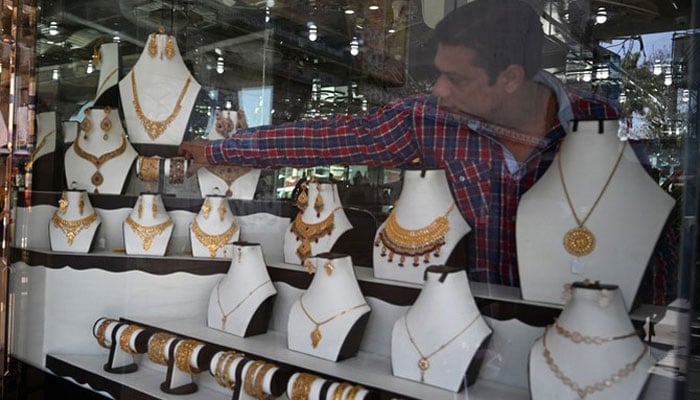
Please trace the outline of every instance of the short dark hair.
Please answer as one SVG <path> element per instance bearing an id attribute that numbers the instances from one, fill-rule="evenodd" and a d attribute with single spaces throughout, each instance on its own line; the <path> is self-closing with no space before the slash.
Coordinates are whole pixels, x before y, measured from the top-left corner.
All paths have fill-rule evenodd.
<path id="1" fill-rule="evenodd" d="M 475 51 L 478 56 L 478 65 L 487 70 L 492 83 L 507 66 L 514 64 L 524 66 L 526 78 L 529 79 L 542 68 L 542 47 L 544 35 L 538 14 L 525 0 L 476 0 L 454 10 L 445 16 L 436 26 L 435 37 L 439 44 L 464 46 Z"/>

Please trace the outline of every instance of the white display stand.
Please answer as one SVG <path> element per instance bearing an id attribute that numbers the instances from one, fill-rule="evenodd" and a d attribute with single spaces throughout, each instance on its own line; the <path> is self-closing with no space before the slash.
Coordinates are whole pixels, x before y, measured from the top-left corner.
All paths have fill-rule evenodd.
<path id="1" fill-rule="evenodd" d="M 119 52 L 118 43 L 104 43 L 100 45 L 100 71 L 95 98 L 97 101 L 106 91 L 119 83 Z"/>
<path id="2" fill-rule="evenodd" d="M 392 369 L 395 376 L 417 381 L 457 392 L 462 386 L 465 380 L 465 374 L 482 343 L 491 334 L 491 330 L 483 319 L 473 298 L 465 270 L 441 266 L 431 266 L 426 271 L 426 279 L 418 298 L 405 315 L 397 320 L 392 331 L 391 353 Z M 422 371 L 419 365 L 424 356 L 428 368 Z"/>
<path id="3" fill-rule="evenodd" d="M 176 52 L 172 58 L 168 58 L 163 54 L 166 44 L 167 34 L 157 34 L 156 38 L 159 51 L 156 56 L 149 55 L 149 46 L 146 46 L 130 72 L 119 83 L 119 87 L 123 110 L 130 141 L 136 143 L 179 145 L 185 132 L 193 106 L 201 86 L 194 78 L 184 63 L 174 37 L 171 37 Z M 176 111 L 178 99 L 183 92 L 179 110 L 174 118 L 166 128 L 152 139 L 136 113 L 134 102 L 134 92 L 132 88 L 132 76 L 135 81 L 139 103 L 145 117 L 154 122 L 164 121 Z M 190 82 L 185 92 L 184 90 L 188 77 Z"/>
<path id="4" fill-rule="evenodd" d="M 230 258 L 232 253 L 232 243 L 238 241 L 240 234 L 240 227 L 226 198 L 219 196 L 207 196 L 200 211 L 195 218 L 190 226 L 190 240 L 193 257 L 222 258 Z M 219 246 L 213 242 L 218 242 L 215 237 L 210 244 L 206 238 L 199 238 L 195 231 L 195 225 L 207 235 L 218 236 L 223 240 L 228 236 L 227 240 Z M 209 211 L 205 212 L 204 207 L 208 207 Z M 231 233 L 229 229 L 236 229 Z"/>
<path id="5" fill-rule="evenodd" d="M 401 254 L 393 254 L 393 260 L 389 261 L 391 249 L 382 250 L 385 246 L 380 239 L 380 235 L 387 225 L 387 220 L 379 228 L 375 236 L 375 245 L 373 255 L 374 277 L 422 284 L 425 270 L 430 264 L 439 265 L 445 264 L 457 244 L 471 229 L 464 219 L 453 198 L 446 178 L 444 170 L 408 170 L 404 172 L 403 187 L 396 205 L 392 211 L 397 223 L 403 228 L 409 230 L 417 230 L 427 227 L 439 218 L 446 216 L 449 228 L 444 236 L 444 245 L 439 247 L 439 256 L 435 256 L 435 251 L 430 251 L 418 258 L 416 267 L 414 256 L 406 256 L 403 266 L 399 266 Z M 428 261 L 424 259 L 429 254 Z"/>
<path id="6" fill-rule="evenodd" d="M 355 355 L 359 346 L 368 316 L 371 310 L 364 298 L 358 284 L 350 256 L 324 253 L 307 261 L 314 264 L 316 273 L 308 289 L 291 307 L 287 327 L 289 349 L 333 361 L 338 361 Z M 334 267 L 329 275 L 326 266 L 329 262 Z"/>
<path id="7" fill-rule="evenodd" d="M 193 379 L 193 375 L 180 369 L 177 365 L 177 355 L 185 340 L 176 339 L 170 343 L 168 356 L 169 362 L 165 381 L 161 383 L 160 388 L 165 393 L 181 395 L 193 393 L 197 391 L 197 386 Z M 204 349 L 205 345 L 200 342 L 193 348 L 187 361 L 192 372 L 202 371 L 203 367 L 199 365 L 198 360 L 199 353 Z"/>
<path id="8" fill-rule="evenodd" d="M 139 236 L 125 220 L 123 225 L 124 241 L 126 253 L 132 255 L 145 255 L 162 256 L 166 253 L 167 246 L 173 231 L 174 225 L 169 215 L 166 210 L 159 194 L 141 194 L 138 199 L 134 209 L 130 212 L 128 216 L 131 220 L 147 229 L 153 227 L 163 224 L 164 228 L 155 232 L 146 235 L 147 240 Z M 156 207 L 156 213 L 153 212 L 154 203 Z M 138 210 L 140 207 L 142 210 L 140 216 Z"/>
<path id="9" fill-rule="evenodd" d="M 56 138 L 57 134 L 56 117 L 56 112 L 52 111 L 38 114 L 36 124 L 37 122 L 36 142 L 33 154 L 32 155 L 32 162 L 35 163 L 43 156 L 54 152 L 56 148 Z"/>
<path id="10" fill-rule="evenodd" d="M 633 370 L 628 376 L 617 379 L 609 385 L 603 385 L 603 390 L 588 393 L 584 398 L 592 400 L 613 399 L 637 399 L 645 384 L 649 369 L 653 367 L 654 361 L 649 355 L 646 346 L 638 336 L 624 337 L 634 332 L 621 291 L 614 286 L 607 285 L 587 287 L 578 283 L 573 285 L 572 300 L 565 306 L 556 323 L 568 331 L 578 333 L 585 336 L 602 338 L 625 337 L 596 344 L 582 342 L 576 343 L 558 332 L 555 327 L 550 327 L 545 331 L 547 348 L 555 365 L 563 375 L 569 377 L 580 390 L 596 383 L 608 381 L 622 368 L 640 358 Z M 534 399 L 553 399 L 580 398 L 577 392 L 557 378 L 545 358 L 543 352 L 543 342 L 542 337 L 532 346 L 529 365 L 531 394 Z M 608 306 L 601 307 L 601 297 L 604 293 L 603 288 L 606 288 Z"/>
<path id="11" fill-rule="evenodd" d="M 66 180 L 77 184 L 77 188 L 96 193 L 117 194 L 121 193 L 134 161 L 138 155 L 125 136 L 117 110 L 112 110 L 107 118 L 111 121 L 111 128 L 108 132 L 101 129 L 101 122 L 106 115 L 102 109 L 92 109 L 90 113 L 86 118 L 90 118 L 92 127 L 86 140 L 84 132 L 80 131 L 71 146 L 66 151 L 64 157 Z M 107 157 L 103 161 L 99 161 L 99 169 L 94 162 L 80 156 L 76 151 L 76 146 L 86 153 L 97 159 L 101 157 Z M 102 179 L 102 184 L 96 185 L 94 178 L 98 173 Z M 119 152 L 112 157 L 106 156 L 113 152 Z"/>
<path id="12" fill-rule="evenodd" d="M 79 130 L 79 124 L 77 121 L 68 120 L 62 121 L 63 141 L 65 143 L 71 143 L 76 140 Z"/>
<path id="13" fill-rule="evenodd" d="M 272 302 L 277 292 L 268 273 L 261 246 L 257 244 L 239 242 L 234 244 L 229 271 L 217 284 L 212 291 L 209 300 L 207 323 L 208 327 L 226 332 L 241 337 L 246 337 L 266 332 L 271 311 Z"/>
<path id="14" fill-rule="evenodd" d="M 580 121 L 577 130 L 568 134 L 562 143 L 560 152 L 550 167 L 536 184 L 523 195 L 518 207 L 516 227 L 517 250 L 521 288 L 523 299 L 558 304 L 562 304 L 561 292 L 564 284 L 574 281 L 588 279 L 611 283 L 619 286 L 628 307 L 632 304 L 651 255 L 674 204 L 674 199 L 654 182 L 639 162 L 630 145 L 620 141 L 617 136 L 618 121 L 605 121 L 603 134 L 598 133 L 598 121 Z M 600 200 L 584 225 L 595 235 L 595 248 L 589 255 L 577 257 L 568 253 L 563 244 L 564 235 L 577 224 L 566 198 L 559 172 L 558 163 L 560 156 L 566 185 L 577 215 L 581 219 L 589 214 L 591 207 L 599 196 Z M 623 147 L 624 152 L 605 192 L 600 195 L 605 183 L 610 175 Z"/>
<path id="15" fill-rule="evenodd" d="M 228 165 L 213 165 L 201 168 L 197 170 L 197 177 L 201 195 L 205 196 L 218 193 L 223 194 L 229 198 L 247 200 L 253 200 L 261 172 L 261 169 L 249 169 L 241 167 Z"/>
<path id="16" fill-rule="evenodd" d="M 337 186 L 331 183 L 322 183 L 309 183 L 308 188 L 308 205 L 305 210 L 301 211 L 296 218 L 301 220 L 302 223 L 309 225 L 321 224 L 327 222 L 329 218 L 333 218 L 333 224 L 330 234 L 324 235 L 316 239 L 312 239 L 308 241 L 310 246 L 312 256 L 322 253 L 329 252 L 340 236 L 347 231 L 353 228 L 351 224 L 343 210 L 338 191 Z M 284 262 L 292 264 L 302 264 L 302 260 L 297 253 L 298 248 L 303 244 L 305 239 L 299 237 L 291 230 L 295 222 L 293 221 L 286 233 L 284 237 Z M 322 195 L 324 206 L 319 215 L 314 208 L 314 204 L 318 195 Z"/>
<path id="17" fill-rule="evenodd" d="M 101 219 L 92 205 L 85 191 L 64 191 L 62 197 L 61 202 L 66 201 L 65 212 L 62 212 L 60 206 L 56 211 L 52 220 L 49 224 L 49 238 L 52 251 L 72 252 L 81 253 L 88 253 L 90 249 L 98 227 L 101 223 Z M 65 233 L 54 219 L 63 220 L 69 225 L 81 220 L 90 224 L 79 227 L 66 228 L 70 233 Z"/>

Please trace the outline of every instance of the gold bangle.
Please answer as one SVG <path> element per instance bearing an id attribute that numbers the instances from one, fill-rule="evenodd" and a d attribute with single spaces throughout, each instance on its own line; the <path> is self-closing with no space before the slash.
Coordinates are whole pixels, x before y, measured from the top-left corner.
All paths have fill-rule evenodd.
<path id="1" fill-rule="evenodd" d="M 360 390 L 364 389 L 363 386 L 359 385 L 354 385 L 347 395 L 346 400 L 353 400 L 356 398 L 355 397 Z"/>
<path id="2" fill-rule="evenodd" d="M 139 177 L 142 181 L 149 182 L 157 182 L 160 174 L 160 157 L 156 156 L 150 157 L 141 156 L 140 159 L 141 160 L 139 172 Z"/>
<path id="3" fill-rule="evenodd" d="M 234 351 L 227 351 L 222 353 L 218 361 L 214 372 L 217 382 L 222 386 L 230 389 L 232 385 L 230 381 L 229 371 L 230 367 L 235 360 L 239 358 L 244 357 L 244 354 Z"/>
<path id="4" fill-rule="evenodd" d="M 111 345 L 107 344 L 106 335 L 106 330 L 109 325 L 113 322 L 117 322 L 115 319 L 105 318 L 99 325 L 95 335 L 98 343 L 101 347 L 109 349 Z"/>
<path id="5" fill-rule="evenodd" d="M 132 325 L 127 326 L 122 332 L 119 339 L 121 349 L 128 353 L 136 355 L 137 351 L 131 348 L 130 343 L 132 336 L 138 330 L 144 329 L 137 325 Z"/>
<path id="6" fill-rule="evenodd" d="M 224 366 L 223 377 L 223 381 L 228 389 L 232 389 L 234 382 L 231 381 L 230 376 L 230 370 L 235 360 L 242 359 L 246 356 L 242 353 L 233 352 L 235 353 L 228 358 L 227 362 Z"/>
<path id="7" fill-rule="evenodd" d="M 246 372 L 246 375 L 244 379 L 244 389 L 247 394 L 251 396 L 255 396 L 254 389 L 254 379 L 256 371 L 262 366 L 265 362 L 261 360 L 255 360 L 250 366 Z"/>
<path id="8" fill-rule="evenodd" d="M 345 391 L 345 390 L 351 385 L 345 382 L 341 382 L 336 388 L 333 394 L 332 400 L 341 400 L 342 396 Z"/>
<path id="9" fill-rule="evenodd" d="M 156 332 L 150 339 L 148 343 L 148 358 L 152 361 L 157 364 L 163 365 L 167 365 L 167 361 L 168 359 L 165 347 L 170 340 L 175 338 L 175 336 L 171 334 L 163 332 Z"/>
<path id="10" fill-rule="evenodd" d="M 184 183 L 185 177 L 185 158 L 182 157 L 170 158 L 169 177 L 169 184 L 180 184 Z"/>
<path id="11" fill-rule="evenodd" d="M 255 397 L 258 399 L 263 400 L 267 399 L 267 395 L 263 387 L 264 385 L 265 377 L 269 370 L 275 367 L 275 365 L 271 363 L 266 363 L 261 367 L 260 367 L 255 376 L 254 388 L 255 392 Z"/>
<path id="12" fill-rule="evenodd" d="M 180 342 L 177 348 L 175 357 L 175 361 L 177 368 L 191 375 L 196 374 L 202 372 L 198 368 L 192 367 L 191 362 L 191 357 L 193 352 L 196 347 L 204 344 L 196 340 L 188 339 Z"/>
<path id="13" fill-rule="evenodd" d="M 289 400 L 309 400 L 309 396 L 312 386 L 314 382 L 318 377 L 314 375 L 306 373 L 300 373 L 295 381 L 292 391 L 292 398 Z"/>

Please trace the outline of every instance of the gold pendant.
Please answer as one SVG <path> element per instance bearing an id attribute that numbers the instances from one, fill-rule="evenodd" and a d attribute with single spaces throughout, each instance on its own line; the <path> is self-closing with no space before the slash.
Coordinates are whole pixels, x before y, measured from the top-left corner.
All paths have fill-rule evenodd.
<path id="1" fill-rule="evenodd" d="M 312 347 L 316 349 L 322 338 L 322 335 L 320 331 L 318 326 L 316 326 L 316 328 L 312 331 L 310 336 L 311 338 Z"/>
<path id="2" fill-rule="evenodd" d="M 96 171 L 93 175 L 92 174 L 91 181 L 94 186 L 99 186 L 104 182 L 104 178 L 100 171 Z"/>
<path id="3" fill-rule="evenodd" d="M 73 243 L 76 236 L 76 233 L 74 232 L 67 232 L 66 234 L 68 246 L 72 246 Z"/>
<path id="4" fill-rule="evenodd" d="M 590 254 L 595 248 L 595 238 L 592 232 L 585 227 L 581 226 L 582 227 L 577 227 L 570 230 L 565 234 L 563 242 L 564 247 L 569 254 L 579 257 Z"/>
<path id="5" fill-rule="evenodd" d="M 430 368 L 430 364 L 427 358 L 423 357 L 421 357 L 418 362 L 417 364 L 421 372 L 421 383 L 425 382 L 424 381 L 424 376 L 426 371 Z"/>
<path id="6" fill-rule="evenodd" d="M 225 330 L 225 328 L 227 320 L 227 316 L 222 316 L 221 321 L 221 329 L 224 330 Z"/>

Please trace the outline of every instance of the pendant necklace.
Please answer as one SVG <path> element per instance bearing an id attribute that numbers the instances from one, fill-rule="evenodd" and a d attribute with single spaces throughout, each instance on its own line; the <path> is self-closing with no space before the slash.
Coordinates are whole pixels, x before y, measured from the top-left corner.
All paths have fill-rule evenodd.
<path id="1" fill-rule="evenodd" d="M 611 172 L 606 181 L 600 193 L 595 200 L 586 216 L 582 220 L 577 214 L 572 200 L 565 182 L 562 167 L 562 151 L 560 150 L 558 158 L 558 164 L 559 174 L 564 193 L 569 207 L 576 222 L 577 226 L 571 229 L 564 235 L 563 242 L 564 247 L 569 254 L 579 257 L 587 255 L 594 251 L 596 243 L 595 237 L 591 231 L 585 227 L 585 224 L 602 198 L 612 179 L 619 165 L 624 153 L 627 142 L 624 142 L 621 150 Z"/>
<path id="2" fill-rule="evenodd" d="M 269 279 L 263 282 L 259 285 L 250 291 L 247 295 L 228 312 L 225 312 L 223 307 L 221 303 L 220 290 L 221 282 L 223 282 L 223 278 L 217 285 L 216 289 L 217 291 L 217 304 L 222 315 L 221 320 L 221 329 L 225 330 L 226 325 L 228 317 L 233 313 L 247 300 L 252 296 L 255 292 L 266 284 L 272 282 Z"/>
<path id="3" fill-rule="evenodd" d="M 207 247 L 211 258 L 216 257 L 216 252 L 228 242 L 234 235 L 238 229 L 238 225 L 233 220 L 230 226 L 227 230 L 220 234 L 210 234 L 205 232 L 199 225 L 195 217 L 192 224 L 192 232 L 200 243 Z"/>
<path id="4" fill-rule="evenodd" d="M 149 226 L 142 225 L 132 219 L 131 215 L 128 215 L 125 222 L 142 241 L 142 246 L 143 250 L 149 250 L 152 244 L 154 238 L 164 232 L 167 228 L 173 224 L 173 220 L 169 219 L 157 225 Z"/>
<path id="5" fill-rule="evenodd" d="M 57 212 L 52 218 L 53 224 L 61 230 L 67 238 L 67 242 L 69 246 L 72 246 L 75 238 L 79 233 L 90 226 L 97 218 L 96 212 L 93 213 L 83 218 L 75 220 L 67 220 L 60 217 Z"/>
<path id="6" fill-rule="evenodd" d="M 473 320 L 472 320 L 461 330 L 455 335 L 431 353 L 424 355 L 416 343 L 410 332 L 407 320 L 408 314 L 404 315 L 405 328 L 410 341 L 416 351 L 420 357 L 417 363 L 421 376 L 421 383 L 424 383 L 424 377 L 425 373 L 430 367 L 429 359 L 449 345 L 470 328 L 478 319 L 480 315 L 477 313 Z"/>
<path id="7" fill-rule="evenodd" d="M 331 235 L 334 228 L 334 213 L 343 207 L 337 207 L 323 220 L 314 224 L 310 224 L 303 221 L 302 216 L 302 212 L 298 213 L 290 229 L 290 231 L 296 235 L 297 241 L 302 241 L 295 252 L 302 262 L 312 256 L 311 241 L 315 241 L 317 243 L 320 238 L 326 235 Z"/>
<path id="8" fill-rule="evenodd" d="M 104 181 L 104 177 L 100 171 L 101 166 L 107 162 L 123 154 L 127 148 L 127 141 L 126 136 L 122 135 L 122 140 L 119 147 L 98 157 L 88 152 L 80 147 L 80 138 L 78 137 L 73 144 L 73 148 L 77 156 L 86 160 L 92 164 L 97 170 L 91 177 L 91 183 L 95 186 L 94 193 L 99 193 L 99 187 Z"/>
<path id="9" fill-rule="evenodd" d="M 312 347 L 315 349 L 317 348 L 323 337 L 320 330 L 321 326 L 334 320 L 344 315 L 349 312 L 364 306 L 370 307 L 365 302 L 346 309 L 335 315 L 320 322 L 315 320 L 310 314 L 307 310 L 303 303 L 303 294 L 299 299 L 302 310 L 307 317 L 315 326 L 310 335 Z"/>

